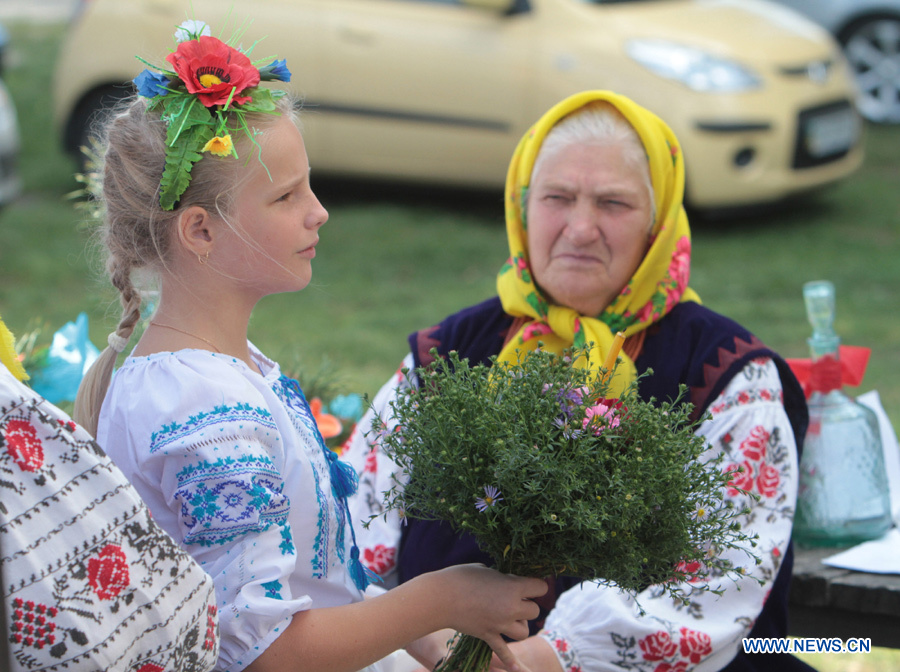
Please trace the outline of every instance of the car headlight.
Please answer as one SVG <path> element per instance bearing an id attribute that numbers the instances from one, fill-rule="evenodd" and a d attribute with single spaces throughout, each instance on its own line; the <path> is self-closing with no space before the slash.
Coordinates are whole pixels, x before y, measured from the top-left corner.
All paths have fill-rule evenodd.
<path id="1" fill-rule="evenodd" d="M 732 92 L 750 90 L 762 87 L 762 79 L 751 69 L 737 62 L 717 56 L 693 47 L 660 40 L 631 40 L 626 45 L 626 52 L 631 58 L 659 76 L 678 81 L 696 91 L 707 92 Z"/>

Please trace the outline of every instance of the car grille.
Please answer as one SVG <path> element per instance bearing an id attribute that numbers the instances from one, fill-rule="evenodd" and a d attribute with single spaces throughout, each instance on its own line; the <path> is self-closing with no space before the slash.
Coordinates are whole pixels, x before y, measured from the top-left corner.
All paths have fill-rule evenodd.
<path id="1" fill-rule="evenodd" d="M 800 111 L 798 118 L 796 141 L 792 165 L 794 169 L 805 169 L 833 162 L 847 155 L 858 143 L 860 136 L 860 122 L 858 114 L 851 101 L 844 100 Z"/>
<path id="2" fill-rule="evenodd" d="M 816 83 L 820 84 L 824 84 L 829 77 L 835 63 L 830 59 L 824 59 L 822 60 L 817 60 L 795 66 L 785 66 L 780 68 L 780 73 L 787 77 L 802 77 L 807 78 Z"/>

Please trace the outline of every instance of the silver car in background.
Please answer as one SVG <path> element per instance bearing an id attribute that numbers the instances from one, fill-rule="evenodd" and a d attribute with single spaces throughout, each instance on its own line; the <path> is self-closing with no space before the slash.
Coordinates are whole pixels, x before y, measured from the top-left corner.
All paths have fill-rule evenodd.
<path id="1" fill-rule="evenodd" d="M 846 57 L 854 71 L 859 92 L 858 107 L 862 115 L 870 121 L 881 123 L 900 123 L 900 0 L 774 0 L 814 20 L 832 33 L 842 45 Z"/>

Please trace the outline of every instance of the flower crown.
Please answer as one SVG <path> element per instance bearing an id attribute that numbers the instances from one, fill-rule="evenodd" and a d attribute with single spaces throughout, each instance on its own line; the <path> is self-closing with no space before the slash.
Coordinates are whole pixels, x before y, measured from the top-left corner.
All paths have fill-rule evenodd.
<path id="1" fill-rule="evenodd" d="M 255 136 L 258 131 L 249 127 L 245 118 L 246 113 L 278 113 L 275 101 L 286 92 L 259 87 L 261 81 L 290 81 L 291 75 L 283 60 L 275 60 L 261 68 L 248 57 L 255 43 L 246 51 L 239 50 L 212 36 L 209 26 L 201 21 L 189 20 L 181 24 L 175 32 L 176 48 L 165 58 L 174 70 L 169 70 L 139 59 L 154 70 L 145 69 L 133 80 L 139 95 L 149 99 L 149 109 L 160 109 L 167 128 L 165 168 L 160 183 L 160 205 L 165 210 L 173 210 L 190 183 L 192 166 L 207 152 L 220 156 L 237 156 L 231 133 L 245 133 L 258 148 Z"/>

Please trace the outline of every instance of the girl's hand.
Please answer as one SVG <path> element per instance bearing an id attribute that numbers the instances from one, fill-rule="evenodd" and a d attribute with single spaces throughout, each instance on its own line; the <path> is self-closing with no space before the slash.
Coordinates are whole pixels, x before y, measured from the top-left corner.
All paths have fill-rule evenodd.
<path id="1" fill-rule="evenodd" d="M 503 636 L 518 640 L 528 637 L 528 621 L 539 616 L 539 607 L 532 599 L 544 595 L 549 587 L 543 579 L 519 577 L 503 574 L 479 564 L 451 566 L 437 573 L 448 583 L 443 590 L 449 613 L 449 625 L 460 632 L 480 638 L 489 645 L 506 668 L 512 672 L 521 669 Z"/>

